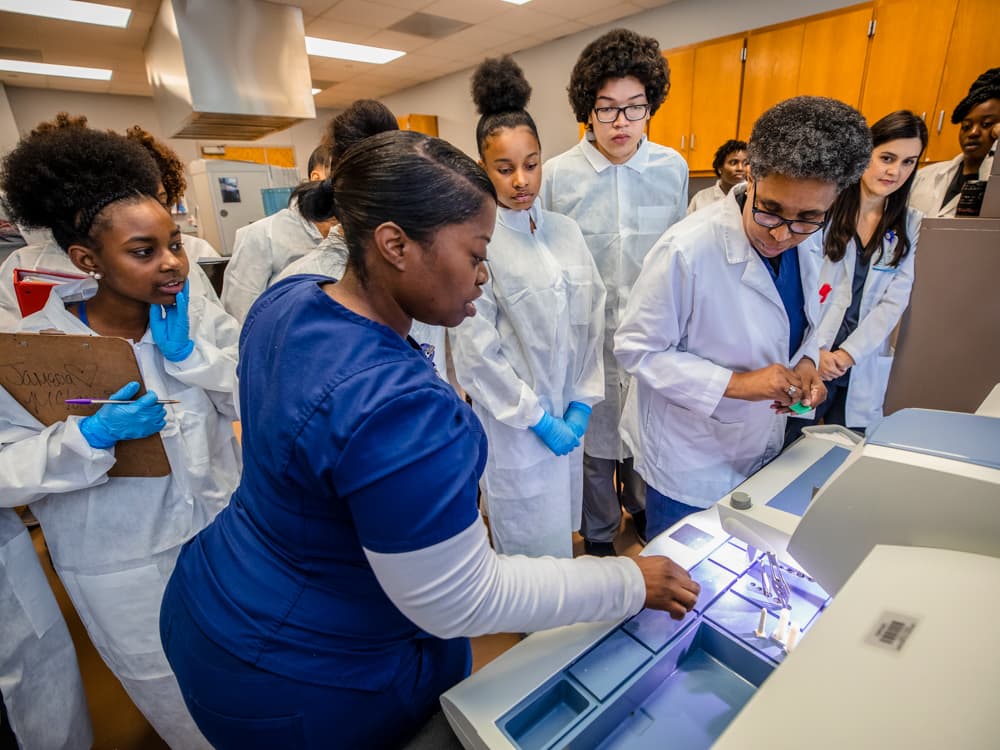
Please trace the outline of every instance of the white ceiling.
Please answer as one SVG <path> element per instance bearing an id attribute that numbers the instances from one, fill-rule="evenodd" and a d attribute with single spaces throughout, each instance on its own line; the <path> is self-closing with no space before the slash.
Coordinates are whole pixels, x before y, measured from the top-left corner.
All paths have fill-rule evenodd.
<path id="1" fill-rule="evenodd" d="M 272 0 L 302 9 L 306 35 L 402 50 L 408 54 L 384 66 L 310 57 L 313 80 L 335 82 L 316 96 L 317 107 L 339 108 L 360 97 L 381 97 L 477 64 L 485 57 L 514 52 L 666 4 L 672 0 L 533 0 L 522 7 L 496 0 Z M 30 59 L 48 63 L 113 69 L 110 82 L 0 72 L 0 81 L 6 85 L 77 91 L 150 96 L 142 50 L 160 0 L 96 0 L 134 10 L 127 29 L 119 29 L 54 20 L 0 11 L 0 58 Z M 391 31 L 388 27 L 417 11 L 472 24 L 467 28 L 438 40 Z"/>

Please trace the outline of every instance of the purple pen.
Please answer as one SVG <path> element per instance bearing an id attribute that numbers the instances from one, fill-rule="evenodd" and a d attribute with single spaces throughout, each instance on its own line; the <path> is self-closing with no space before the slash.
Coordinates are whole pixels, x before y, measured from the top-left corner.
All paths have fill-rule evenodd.
<path id="1" fill-rule="evenodd" d="M 107 404 L 125 404 L 134 403 L 134 400 L 93 399 L 83 398 L 66 399 L 65 404 L 82 405 Z M 177 400 L 157 400 L 156 404 L 161 404 L 168 405 L 181 403 Z"/>

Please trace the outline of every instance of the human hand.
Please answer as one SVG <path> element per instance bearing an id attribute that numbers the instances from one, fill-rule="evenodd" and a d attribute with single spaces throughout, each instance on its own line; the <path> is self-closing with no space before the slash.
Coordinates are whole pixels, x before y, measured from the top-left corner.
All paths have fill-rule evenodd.
<path id="1" fill-rule="evenodd" d="M 188 311 L 190 282 L 186 281 L 183 290 L 176 295 L 175 304 L 168 306 L 150 305 L 150 328 L 155 344 L 167 360 L 177 362 L 186 359 L 194 349 L 194 343 L 190 338 L 189 331 L 190 327 Z"/>
<path id="2" fill-rule="evenodd" d="M 845 372 L 849 369 L 854 366 L 855 362 L 852 356 L 846 351 L 842 349 L 838 349 L 831 354 L 835 359 L 839 367 Z"/>
<path id="3" fill-rule="evenodd" d="M 559 456 L 566 455 L 579 446 L 579 440 L 574 431 L 564 420 L 553 417 L 547 411 L 535 426 L 530 428 L 554 454 Z"/>
<path id="4" fill-rule="evenodd" d="M 643 575 L 646 588 L 645 607 L 666 611 L 672 619 L 681 620 L 693 607 L 700 592 L 700 585 L 692 579 L 686 570 L 666 556 L 638 556 L 635 561 Z"/>
<path id="5" fill-rule="evenodd" d="M 832 380 L 843 375 L 846 370 L 842 369 L 835 355 L 824 349 L 820 349 L 819 354 L 820 359 L 819 370 L 821 378 L 825 381 Z"/>
<path id="6" fill-rule="evenodd" d="M 158 398 L 155 392 L 149 391 L 140 398 L 128 404 L 105 404 L 96 413 L 81 420 L 79 424 L 80 431 L 90 446 L 97 449 L 108 449 L 121 440 L 142 438 L 158 432 L 165 426 L 165 407 L 157 402 Z M 140 386 L 138 382 L 132 381 L 108 398 L 115 400 L 131 400 L 139 390 Z"/>
<path id="7" fill-rule="evenodd" d="M 797 396 L 802 393 L 803 385 L 801 378 L 796 372 L 782 365 L 775 363 L 759 369 L 743 373 L 733 373 L 724 395 L 730 398 L 752 401 L 772 400 L 784 407 L 798 400 Z"/>
<path id="8" fill-rule="evenodd" d="M 573 432 L 577 438 L 582 438 L 587 430 L 592 409 L 590 406 L 573 400 L 569 405 L 564 414 L 563 419 Z"/>

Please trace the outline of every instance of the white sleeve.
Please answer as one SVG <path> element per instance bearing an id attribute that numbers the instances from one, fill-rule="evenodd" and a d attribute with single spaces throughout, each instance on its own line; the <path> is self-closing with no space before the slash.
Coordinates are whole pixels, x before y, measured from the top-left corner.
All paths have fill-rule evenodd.
<path id="1" fill-rule="evenodd" d="M 225 309 L 239 322 L 243 323 L 252 304 L 265 291 L 272 274 L 273 252 L 268 234 L 266 230 L 267 224 L 256 223 L 239 229 L 236 234 L 233 253 L 224 275 L 222 302 Z"/>
<path id="2" fill-rule="evenodd" d="M 497 632 L 531 632 L 579 622 L 611 620 L 633 615 L 643 607 L 646 587 L 639 566 L 632 560 L 624 557 L 563 559 L 497 555 L 488 544 L 485 526 L 478 517 L 469 527 L 454 536 L 432 546 L 410 552 L 389 554 L 364 551 L 382 588 L 397 607 L 419 627 L 438 638 L 468 637 Z"/>

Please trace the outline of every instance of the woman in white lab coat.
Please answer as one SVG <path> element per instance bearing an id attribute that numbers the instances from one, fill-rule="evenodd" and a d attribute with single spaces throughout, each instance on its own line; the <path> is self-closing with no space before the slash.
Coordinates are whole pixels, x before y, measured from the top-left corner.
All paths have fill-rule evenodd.
<path id="1" fill-rule="evenodd" d="M 623 418 L 623 434 L 636 456 L 636 468 L 647 483 L 647 521 L 651 538 L 691 512 L 708 507 L 778 454 L 784 442 L 785 414 L 793 403 L 816 406 L 826 394 L 815 365 L 819 360 L 814 328 L 819 324 L 818 282 L 823 259 L 819 232 L 839 190 L 856 181 L 868 162 L 872 140 L 862 115 L 839 101 L 816 97 L 797 97 L 769 109 L 754 125 L 749 144 L 751 176 L 747 187 L 736 187 L 723 201 L 691 215 L 667 232 L 648 255 L 615 338 L 615 355 L 635 380 Z"/>
<path id="2" fill-rule="evenodd" d="M 950 122 L 960 125 L 959 142 L 962 152 L 951 160 L 926 166 L 918 171 L 910 192 L 909 205 L 929 217 L 955 217 L 963 184 L 970 180 L 988 180 L 992 159 L 988 158 L 998 138 L 994 128 L 1000 121 L 1000 68 L 994 68 L 982 74 L 971 86 L 968 95 L 955 107 Z"/>
<path id="3" fill-rule="evenodd" d="M 148 394 L 132 402 L 138 385 L 125 385 L 114 397 L 131 403 L 103 405 L 94 415 L 42 425 L 5 390 L 0 389 L 0 505 L 30 505 L 45 534 L 54 566 L 99 653 L 151 724 L 171 747 L 188 749 L 207 746 L 189 715 L 160 644 L 158 626 L 159 602 L 182 544 L 211 520 L 227 501 L 239 479 L 240 455 L 232 430 L 238 326 L 221 308 L 189 293 L 186 282 L 188 263 L 177 227 L 156 197 L 158 175 L 154 162 L 140 146 L 117 135 L 79 128 L 30 135 L 5 157 L 1 183 L 13 215 L 23 225 L 47 227 L 78 268 L 92 278 L 55 287 L 43 309 L 21 321 L 20 331 L 56 330 L 71 334 L 120 336 L 131 341 Z M 160 433 L 172 472 L 164 477 L 110 477 L 117 441 Z M 167 410 L 156 402 L 157 397 L 179 401 Z M 67 306 L 62 300 L 69 295 L 86 300 Z"/>
<path id="4" fill-rule="evenodd" d="M 501 554 L 572 557 L 572 532 L 579 528 L 582 503 L 582 441 L 593 405 L 604 398 L 602 359 L 604 288 L 580 230 L 571 219 L 541 209 L 536 201 L 541 182 L 541 147 L 534 121 L 525 110 L 531 89 L 511 57 L 484 60 L 473 76 L 472 93 L 481 116 L 476 130 L 480 160 L 497 192 L 499 204 L 495 228 L 488 249 L 491 276 L 477 305 L 477 313 L 452 331 L 457 380 L 471 397 L 474 410 L 484 425 L 490 447 L 483 482 L 494 547 Z"/>
<path id="5" fill-rule="evenodd" d="M 927 141 L 927 128 L 919 117 L 906 110 L 889 114 L 871 126 L 874 148 L 869 166 L 859 182 L 845 189 L 834 204 L 824 239 L 825 262 L 821 282 L 834 286 L 838 301 L 823 317 L 818 336 L 820 351 L 820 373 L 827 385 L 828 397 L 807 424 L 823 421 L 863 430 L 880 418 L 893 356 L 890 338 L 910 300 L 921 217 L 920 211 L 906 207 L 916 168 Z M 793 419 L 789 422 L 790 432 L 803 426 Z"/>
<path id="6" fill-rule="evenodd" d="M 747 174 L 748 160 L 746 151 L 747 145 L 745 141 L 732 139 L 727 141 L 718 148 L 713 159 L 713 169 L 719 178 L 713 186 L 703 189 L 694 195 L 686 212 L 690 214 L 715 202 L 721 200 L 737 185 L 745 182 Z"/>

